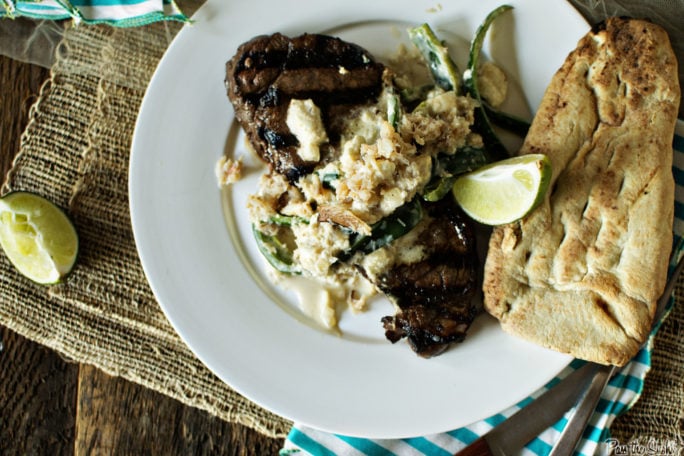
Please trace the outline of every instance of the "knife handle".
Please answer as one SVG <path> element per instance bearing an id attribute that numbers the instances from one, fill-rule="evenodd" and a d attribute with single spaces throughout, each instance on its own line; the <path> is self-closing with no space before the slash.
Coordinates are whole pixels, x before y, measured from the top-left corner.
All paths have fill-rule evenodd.
<path id="1" fill-rule="evenodd" d="M 455 456 L 495 456 L 486 440 L 482 436 L 476 440 L 463 449 L 458 452 L 453 455 Z"/>

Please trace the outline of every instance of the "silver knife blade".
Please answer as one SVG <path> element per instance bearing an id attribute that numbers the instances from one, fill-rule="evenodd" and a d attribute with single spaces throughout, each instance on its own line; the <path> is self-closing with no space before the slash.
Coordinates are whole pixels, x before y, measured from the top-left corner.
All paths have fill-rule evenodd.
<path id="1" fill-rule="evenodd" d="M 484 438 L 494 455 L 502 456 L 519 450 L 546 429 L 561 419 L 566 412 L 577 402 L 580 392 L 586 388 L 600 366 L 591 363 L 587 363 L 567 376 L 564 380 L 554 386 L 486 434 Z"/>
<path id="2" fill-rule="evenodd" d="M 592 363 L 587 363 L 571 373 L 561 381 L 549 389 L 537 398 L 484 435 L 472 444 L 455 454 L 457 456 L 491 455 L 498 456 L 509 455 L 519 450 L 546 429 L 561 419 L 566 412 L 575 404 L 582 390 L 586 389 L 589 383 L 594 376 L 599 366 Z"/>

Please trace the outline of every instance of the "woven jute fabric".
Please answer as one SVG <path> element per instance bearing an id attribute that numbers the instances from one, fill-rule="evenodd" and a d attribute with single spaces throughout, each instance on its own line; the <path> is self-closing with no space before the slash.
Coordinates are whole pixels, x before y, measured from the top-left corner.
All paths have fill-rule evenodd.
<path id="1" fill-rule="evenodd" d="M 160 23 L 134 29 L 116 29 L 105 26 L 76 26 L 67 29 L 50 76 L 33 108 L 17 159 L 5 182 L 3 191 L 28 190 L 40 193 L 68 210 L 80 235 L 80 253 L 76 268 L 64 283 L 48 287 L 37 286 L 16 273 L 4 256 L 0 256 L 0 324 L 51 348 L 73 361 L 91 364 L 112 375 L 121 376 L 230 421 L 241 423 L 268 435 L 284 437 L 292 423 L 253 404 L 229 388 L 203 366 L 180 339 L 163 314 L 146 281 L 135 247 L 129 216 L 127 178 L 131 140 L 139 106 L 156 65 L 180 25 L 172 23 Z M 613 435 L 622 442 L 670 439 L 680 442 L 684 404 L 684 306 L 680 305 L 684 291 L 684 281 L 676 288 L 677 304 L 656 339 L 652 367 L 641 400 L 613 425 Z"/>
<path id="2" fill-rule="evenodd" d="M 643 393 L 638 402 L 625 414 L 617 418 L 611 427 L 612 437 L 623 444 L 633 443 L 647 447 L 651 442 L 677 444 L 680 451 L 684 448 L 683 418 L 684 412 L 684 278 L 680 277 L 674 292 L 675 298 L 674 307 L 658 332 L 654 342 L 654 348 L 652 352 L 652 367 L 646 378 Z"/>
<path id="3" fill-rule="evenodd" d="M 679 449 L 684 449 L 684 359 L 684 279 L 680 277 L 674 292 L 675 304 L 670 314 L 661 327 L 655 339 L 652 355 L 652 367 L 646 378 L 642 397 L 627 413 L 617 419 L 611 427 L 611 434 L 617 440 L 623 443 L 634 442 L 646 446 L 651 442 L 671 442 L 677 444 Z"/>

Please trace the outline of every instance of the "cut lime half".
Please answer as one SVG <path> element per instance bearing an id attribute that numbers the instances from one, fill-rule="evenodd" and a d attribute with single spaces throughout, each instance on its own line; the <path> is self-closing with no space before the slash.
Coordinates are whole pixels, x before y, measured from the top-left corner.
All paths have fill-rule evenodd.
<path id="1" fill-rule="evenodd" d="M 16 191 L 7 194 L 0 199 L 0 245 L 11 262 L 23 275 L 40 284 L 50 284 L 58 282 L 73 269 L 78 250 L 78 237 L 74 226 L 66 214 L 57 206 L 43 197 L 30 192 Z"/>
<path id="2" fill-rule="evenodd" d="M 467 214 L 478 222 L 489 225 L 499 225 L 513 222 L 524 217 L 542 201 L 547 190 L 551 179 L 551 166 L 548 157 L 542 154 L 528 154 L 507 159 L 493 163 L 461 176 L 454 183 L 452 191 L 457 202 Z"/>

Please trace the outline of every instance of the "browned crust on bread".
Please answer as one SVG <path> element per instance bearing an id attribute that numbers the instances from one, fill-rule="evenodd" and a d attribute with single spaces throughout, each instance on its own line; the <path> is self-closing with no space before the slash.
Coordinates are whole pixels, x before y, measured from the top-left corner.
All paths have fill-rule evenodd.
<path id="1" fill-rule="evenodd" d="M 549 156 L 554 170 L 550 190 L 544 203 L 522 221 L 495 228 L 490 240 L 484 280 L 485 309 L 499 320 L 505 330 L 552 349 L 603 364 L 625 365 L 637 352 L 650 331 L 658 297 L 664 289 L 671 246 L 674 199 L 674 183 L 672 175 L 672 143 L 680 96 L 676 59 L 665 30 L 644 20 L 609 18 L 602 27 L 584 36 L 553 78 L 546 91 L 520 154 L 543 153 Z"/>

